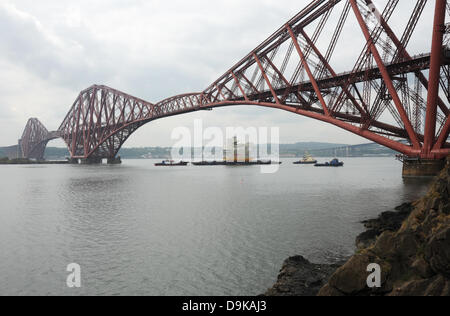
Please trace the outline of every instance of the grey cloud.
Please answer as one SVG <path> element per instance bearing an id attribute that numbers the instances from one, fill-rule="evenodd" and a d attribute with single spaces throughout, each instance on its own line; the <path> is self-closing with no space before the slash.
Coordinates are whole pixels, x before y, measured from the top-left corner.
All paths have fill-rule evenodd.
<path id="1" fill-rule="evenodd" d="M 50 98 L 51 92 L 40 93 L 38 89 L 30 93 L 34 99 L 47 98 L 46 108 L 33 114 L 39 116 L 55 108 L 62 119 L 79 91 L 94 83 L 108 85 L 153 102 L 176 94 L 202 90 L 297 12 L 310 1 L 282 0 L 230 0 L 224 1 L 198 0 L 180 1 L 146 0 L 81 0 L 77 1 L 59 0 L 38 1 L 34 0 L 0 0 L 0 59 L 23 68 L 31 74 L 27 80 L 39 80 L 46 84 L 36 85 L 57 90 L 60 96 L 57 101 Z M 229 110 L 211 114 L 215 121 L 243 122 L 249 120 L 274 123 L 289 130 L 294 129 L 289 123 L 291 116 L 249 107 L 240 107 L 239 110 Z M 362 36 L 357 24 L 348 26 L 344 33 L 345 42 L 338 47 L 332 63 L 338 72 L 351 69 L 362 48 L 347 50 L 345 46 L 347 42 L 355 42 L 354 38 Z M 428 50 L 428 28 L 421 23 L 418 27 L 418 36 L 410 43 L 414 53 Z M 8 107 L 0 95 L 0 115 L 18 116 L 9 109 L 10 104 L 25 108 L 26 104 L 19 104 L 19 98 L 8 97 Z M 70 6 L 80 9 L 80 16 L 71 21 L 67 13 Z M 429 3 L 423 19 L 429 19 L 431 10 Z M 401 14 L 409 2 L 400 0 Z M 54 122 L 45 122 L 50 126 L 58 126 L 60 122 L 56 118 Z M 387 1 L 377 0 L 380 8 Z M 325 37 L 333 31 L 329 29 L 324 32 Z M 304 122 L 308 119 L 300 118 L 294 122 Z M 167 123 L 158 125 L 163 131 Z M 0 78 L 4 81 L 9 79 L 0 74 Z M 332 19 L 341 14 L 335 11 Z M 314 121 L 317 126 L 328 126 Z M 355 139 L 349 134 L 348 139 Z"/>
<path id="2" fill-rule="evenodd" d="M 73 52 L 74 48 L 66 42 L 62 41 L 58 38 L 52 38 L 52 34 L 46 32 L 36 19 L 27 15 L 23 15 L 11 8 L 4 6 L 0 6 L 0 35 L 3 40 L 0 45 L 0 53 L 10 61 L 16 64 L 21 64 L 29 71 L 35 74 L 44 80 L 52 81 L 61 84 L 80 86 L 80 69 L 83 73 L 86 78 L 93 77 L 92 71 L 85 61 L 75 59 L 76 55 Z"/>
<path id="3" fill-rule="evenodd" d="M 0 36 L 3 40 L 0 44 L 0 55 L 15 64 L 21 64 L 29 71 L 37 75 L 43 80 L 74 89 L 81 90 L 94 83 L 105 84 L 118 84 L 131 92 L 136 91 L 139 96 L 143 94 L 155 102 L 160 98 L 166 98 L 170 92 L 175 91 L 177 85 L 186 87 L 200 86 L 198 78 L 187 78 L 185 74 L 169 65 L 156 65 L 152 63 L 139 63 L 131 61 L 127 61 L 128 49 L 126 45 L 122 46 L 109 43 L 105 43 L 91 35 L 90 30 L 81 27 L 76 29 L 65 37 L 58 37 L 45 30 L 36 19 L 27 15 L 22 15 L 0 4 Z"/>

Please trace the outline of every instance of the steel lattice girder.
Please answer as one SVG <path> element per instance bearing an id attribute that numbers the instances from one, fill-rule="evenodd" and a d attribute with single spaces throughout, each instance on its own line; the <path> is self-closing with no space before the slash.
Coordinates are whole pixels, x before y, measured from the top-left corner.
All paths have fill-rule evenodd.
<path id="1" fill-rule="evenodd" d="M 389 20 L 397 8 L 399 0 L 389 0 L 381 13 L 370 0 L 317 0 L 312 2 L 202 92 L 174 96 L 155 104 L 150 103 L 104 86 L 93 86 L 81 92 L 58 130 L 58 134 L 64 139 L 73 158 L 105 158 L 114 157 L 131 134 L 144 124 L 156 119 L 189 112 L 233 105 L 253 105 L 280 109 L 332 124 L 410 156 L 419 156 L 425 158 L 440 158 L 450 153 L 450 146 L 446 143 L 450 130 L 450 111 L 448 107 L 448 98 L 442 98 L 439 92 L 439 83 L 448 91 L 448 81 L 444 72 L 439 71 L 441 67 L 450 64 L 448 52 L 443 56 L 442 36 L 444 31 L 441 27 L 443 16 L 437 11 L 446 4 L 446 0 L 436 0 L 432 51 L 421 55 L 411 57 L 406 47 L 412 36 L 426 4 L 424 0 L 412 1 L 413 8 L 407 24 L 400 39 L 389 26 Z M 330 62 L 337 46 L 343 40 L 341 35 L 351 12 L 358 22 L 365 44 L 351 71 L 337 74 Z M 325 52 L 318 48 L 323 46 L 322 31 L 329 24 L 337 24 Z M 422 91 L 409 86 L 410 77 L 415 77 L 417 82 L 428 92 L 428 102 L 422 102 L 422 97 L 413 91 Z M 426 104 L 425 134 L 421 130 L 422 104 Z M 340 13 L 337 23 L 329 19 L 333 10 Z M 420 105 L 411 110 L 410 103 L 419 101 Z M 289 73 L 290 64 L 296 65 L 294 73 Z M 383 118 L 388 114 L 392 116 L 391 121 Z M 431 74 L 429 79 L 424 75 L 428 70 Z M 379 22 L 371 23 L 370 18 Z"/>
<path id="2" fill-rule="evenodd" d="M 59 132 L 49 132 L 41 122 L 36 118 L 31 118 L 28 122 L 23 133 L 22 137 L 19 142 L 22 156 L 23 158 L 27 158 L 40 160 L 44 159 L 45 149 L 47 144 L 50 140 L 55 139 L 59 137 Z"/>

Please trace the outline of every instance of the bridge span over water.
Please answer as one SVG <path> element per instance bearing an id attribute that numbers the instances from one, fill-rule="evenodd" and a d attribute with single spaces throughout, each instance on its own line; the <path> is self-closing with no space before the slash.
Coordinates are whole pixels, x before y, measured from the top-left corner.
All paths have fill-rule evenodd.
<path id="1" fill-rule="evenodd" d="M 441 159 L 450 154 L 450 145 L 447 141 L 450 133 L 450 53 L 444 41 L 450 30 L 445 17 L 450 14 L 450 7 L 446 0 L 427 1 L 423 0 L 409 1 L 410 12 L 401 12 L 404 26 L 400 32 L 391 27 L 393 15 L 400 10 L 399 0 L 388 0 L 384 8 L 377 8 L 371 0 L 314 0 L 252 51 L 201 92 L 172 96 L 155 104 L 102 85 L 94 85 L 80 93 L 57 131 L 48 131 L 37 118 L 29 119 L 19 144 L 21 155 L 26 158 L 43 159 L 46 145 L 51 139 L 62 138 L 68 146 L 71 158 L 95 162 L 105 158 L 113 162 L 122 145 L 138 128 L 156 119 L 197 111 L 229 106 L 246 105 L 279 109 L 334 125 L 399 152 L 408 157 L 432 161 Z M 434 19 L 427 22 L 431 35 L 429 45 L 421 55 L 409 54 L 408 44 L 413 41 L 417 25 L 425 9 L 434 10 Z M 361 53 L 351 62 L 355 65 L 346 72 L 338 73 L 331 60 L 339 47 Z M 361 35 L 364 45 L 357 48 L 346 33 L 350 27 Z"/>

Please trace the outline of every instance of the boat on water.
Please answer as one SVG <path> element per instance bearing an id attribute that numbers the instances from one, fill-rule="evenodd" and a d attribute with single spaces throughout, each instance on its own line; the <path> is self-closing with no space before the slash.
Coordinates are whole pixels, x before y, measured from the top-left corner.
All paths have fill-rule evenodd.
<path id="1" fill-rule="evenodd" d="M 315 166 L 316 167 L 342 167 L 344 166 L 344 162 L 338 161 L 340 160 L 336 158 L 329 162 L 327 162 L 323 164 L 316 163 Z"/>
<path id="2" fill-rule="evenodd" d="M 227 145 L 223 151 L 223 160 L 219 161 L 205 161 L 202 152 L 202 161 L 192 162 L 193 166 L 245 166 L 264 165 L 281 164 L 281 162 L 271 160 L 255 159 L 251 157 L 251 147 L 257 147 L 252 145 L 248 142 L 244 144 L 239 143 L 236 136 L 229 140 Z"/>
<path id="3" fill-rule="evenodd" d="M 193 162 L 191 163 L 195 166 L 215 166 L 226 165 L 226 162 L 222 161 L 202 161 L 198 162 Z"/>
<path id="4" fill-rule="evenodd" d="M 239 166 L 256 165 L 270 165 L 277 164 L 281 165 L 283 163 L 279 161 L 265 160 L 258 160 L 256 161 L 249 161 L 241 162 L 243 161 L 233 162 L 226 162 L 226 165 L 229 166 Z"/>
<path id="5" fill-rule="evenodd" d="M 317 160 L 313 158 L 310 154 L 306 152 L 304 155 L 302 160 L 294 162 L 294 164 L 300 164 L 298 165 L 309 164 L 317 164 L 318 162 Z"/>
<path id="6" fill-rule="evenodd" d="M 259 160 L 255 161 L 209 161 L 193 162 L 192 164 L 195 166 L 241 166 L 260 165 L 283 164 L 281 163 L 283 162 L 276 162 L 269 160 Z"/>
<path id="7" fill-rule="evenodd" d="M 170 167 L 175 166 L 187 166 L 188 164 L 188 162 L 180 161 L 181 162 L 176 162 L 172 160 L 164 160 L 160 163 L 155 163 L 155 166 L 166 166 Z"/>

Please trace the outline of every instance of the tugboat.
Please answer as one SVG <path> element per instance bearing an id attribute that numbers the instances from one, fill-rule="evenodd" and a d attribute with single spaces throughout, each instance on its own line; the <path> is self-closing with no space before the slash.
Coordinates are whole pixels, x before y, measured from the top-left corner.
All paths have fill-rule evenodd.
<path id="1" fill-rule="evenodd" d="M 344 162 L 339 161 L 337 158 L 335 160 L 334 158 L 331 162 L 327 162 L 324 164 L 315 164 L 315 167 L 342 167 L 344 166 Z"/>
<path id="2" fill-rule="evenodd" d="M 155 163 L 155 166 L 170 166 L 168 167 L 177 166 L 187 166 L 188 164 L 188 162 L 185 162 L 181 161 L 177 163 L 176 163 L 172 160 L 165 160 L 160 163 Z"/>
<path id="3" fill-rule="evenodd" d="M 302 165 L 305 164 L 317 164 L 318 161 L 311 156 L 307 151 L 304 155 L 302 160 L 294 162 L 294 164 Z"/>

